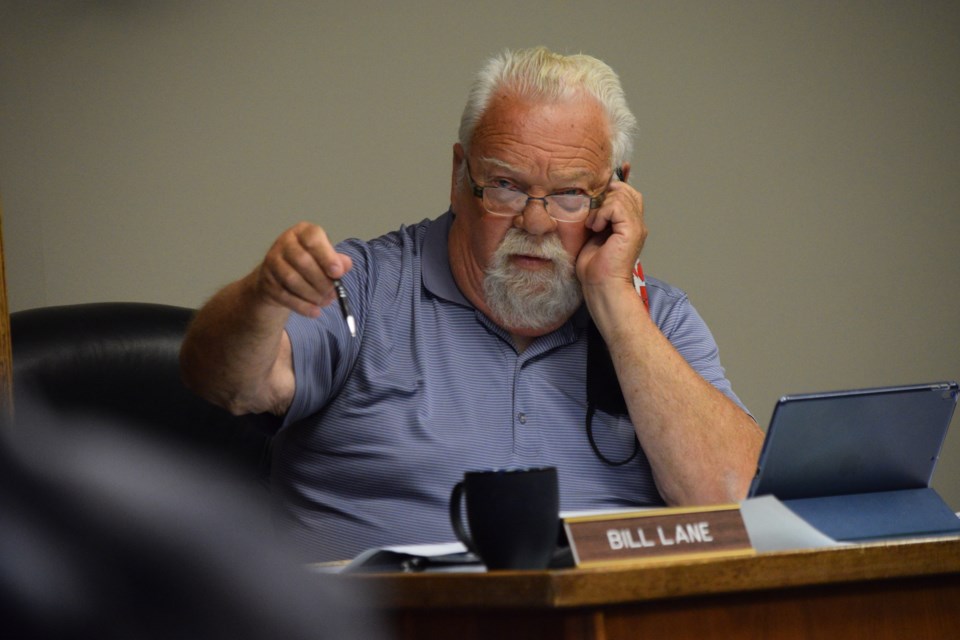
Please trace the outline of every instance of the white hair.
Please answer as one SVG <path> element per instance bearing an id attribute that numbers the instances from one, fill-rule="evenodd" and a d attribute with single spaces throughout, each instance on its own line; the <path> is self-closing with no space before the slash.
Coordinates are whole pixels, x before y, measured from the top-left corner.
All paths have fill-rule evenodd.
<path id="1" fill-rule="evenodd" d="M 611 168 L 621 167 L 630 158 L 637 121 L 628 107 L 618 76 L 607 64 L 596 58 L 582 54 L 566 56 L 554 53 L 543 47 L 521 50 L 507 50 L 489 60 L 477 75 L 468 97 L 459 127 L 459 143 L 468 151 L 475 128 L 495 94 L 505 93 L 528 99 L 550 101 L 569 99 L 581 91 L 595 98 L 603 108 L 609 122 L 611 141 Z"/>

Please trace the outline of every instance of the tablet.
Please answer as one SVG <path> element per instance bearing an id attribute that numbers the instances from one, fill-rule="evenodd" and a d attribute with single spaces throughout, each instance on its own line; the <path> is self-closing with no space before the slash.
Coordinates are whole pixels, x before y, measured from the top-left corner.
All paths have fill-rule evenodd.
<path id="1" fill-rule="evenodd" d="M 776 404 L 760 455 L 757 472 L 750 489 L 750 497 L 771 494 L 782 500 L 922 488 L 928 487 L 960 394 L 956 381 L 927 384 L 784 396 Z"/>

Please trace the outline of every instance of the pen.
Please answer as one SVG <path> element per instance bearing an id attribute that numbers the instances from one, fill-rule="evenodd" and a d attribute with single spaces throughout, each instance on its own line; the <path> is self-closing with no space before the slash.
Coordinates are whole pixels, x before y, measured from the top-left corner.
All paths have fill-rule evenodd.
<path id="1" fill-rule="evenodd" d="M 346 290 L 338 278 L 332 282 L 336 290 L 340 307 L 349 330 L 352 337 L 356 339 L 356 321 L 350 309 L 349 303 Z"/>

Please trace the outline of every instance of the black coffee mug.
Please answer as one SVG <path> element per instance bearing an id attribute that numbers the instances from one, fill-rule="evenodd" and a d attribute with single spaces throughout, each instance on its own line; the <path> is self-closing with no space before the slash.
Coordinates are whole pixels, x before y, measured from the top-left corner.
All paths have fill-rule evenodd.
<path id="1" fill-rule="evenodd" d="M 557 472 L 554 467 L 542 467 L 466 472 L 463 480 L 455 485 L 450 498 L 450 521 L 457 538 L 470 550 L 480 557 L 488 569 L 543 569 L 547 567 L 556 548 L 559 530 L 559 493 Z M 465 495 L 469 533 L 464 526 L 461 513 L 461 502 Z"/>

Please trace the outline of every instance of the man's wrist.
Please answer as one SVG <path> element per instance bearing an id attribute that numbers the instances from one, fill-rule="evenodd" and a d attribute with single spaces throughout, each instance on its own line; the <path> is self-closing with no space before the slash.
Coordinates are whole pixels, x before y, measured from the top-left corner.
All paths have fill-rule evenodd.
<path id="1" fill-rule="evenodd" d="M 612 340 L 622 333 L 629 333 L 636 330 L 638 320 L 642 320 L 646 324 L 652 324 L 641 297 L 636 290 L 631 280 L 614 286 L 594 287 L 590 291 L 584 290 L 584 299 L 592 318 L 600 331 L 607 340 Z"/>

